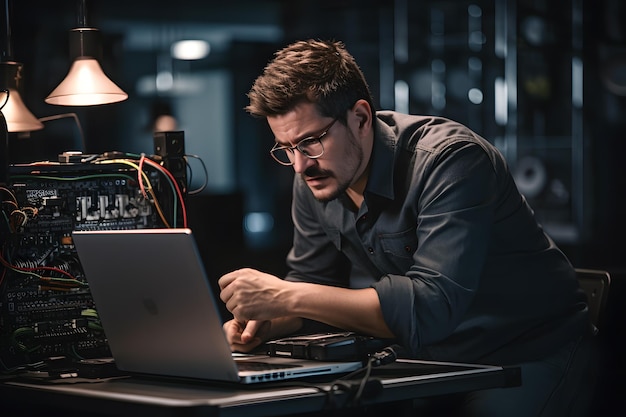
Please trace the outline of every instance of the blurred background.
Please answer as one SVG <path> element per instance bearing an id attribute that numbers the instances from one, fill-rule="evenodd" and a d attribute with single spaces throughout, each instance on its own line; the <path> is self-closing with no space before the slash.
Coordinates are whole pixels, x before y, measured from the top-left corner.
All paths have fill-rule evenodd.
<path id="1" fill-rule="evenodd" d="M 129 97 L 123 102 L 92 107 L 61 107 L 43 101 L 65 76 L 70 66 L 68 32 L 78 26 L 79 1 L 19 0 L 11 3 L 10 23 L 13 58 L 23 64 L 21 94 L 26 105 L 37 118 L 50 118 L 39 131 L 9 135 L 11 163 L 54 160 L 65 151 L 76 150 L 87 154 L 114 151 L 153 154 L 156 123 L 167 123 L 167 130 L 184 130 L 186 154 L 190 155 L 191 188 L 205 188 L 189 198 L 190 225 L 196 232 L 214 276 L 236 267 L 251 266 L 281 274 L 291 237 L 290 200 L 292 171 L 275 163 L 267 153 L 274 141 L 266 123 L 244 113 L 247 91 L 275 51 L 298 38 L 341 39 L 363 68 L 379 108 L 444 116 L 464 123 L 500 148 L 509 161 L 520 190 L 525 194 L 546 229 L 577 267 L 608 269 L 613 278 L 606 319 L 609 330 L 602 332 L 612 368 L 624 370 L 622 326 L 626 252 L 625 237 L 626 147 L 626 4 L 623 0 L 569 0 L 548 2 L 537 0 L 421 0 L 417 1 L 331 0 L 306 1 L 116 0 L 88 1 L 88 24 L 99 29 L 103 40 L 102 69 Z M 205 41 L 205 55 L 184 58 L 176 54 L 175 43 L 184 40 Z M 53 116 L 69 112 L 76 113 L 85 135 L 81 137 L 74 118 Z M 205 163 L 208 175 L 206 180 L 197 157 Z"/>

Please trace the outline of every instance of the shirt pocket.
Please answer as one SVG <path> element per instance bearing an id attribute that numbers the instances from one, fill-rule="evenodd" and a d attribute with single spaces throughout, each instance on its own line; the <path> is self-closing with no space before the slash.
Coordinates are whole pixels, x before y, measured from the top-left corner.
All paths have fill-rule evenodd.
<path id="1" fill-rule="evenodd" d="M 417 248 L 417 238 L 415 228 L 411 228 L 401 232 L 385 234 L 380 234 L 379 239 L 384 253 L 388 256 L 405 260 L 412 260 L 413 255 Z"/>

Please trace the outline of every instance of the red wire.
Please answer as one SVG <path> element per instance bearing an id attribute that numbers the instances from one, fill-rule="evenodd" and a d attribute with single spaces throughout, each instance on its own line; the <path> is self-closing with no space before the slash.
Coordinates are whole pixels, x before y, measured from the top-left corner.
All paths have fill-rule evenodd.
<path id="1" fill-rule="evenodd" d="M 160 170 L 168 176 L 172 182 L 176 190 L 180 203 L 181 208 L 183 215 L 183 222 L 185 229 L 187 226 L 187 214 L 185 205 L 182 193 L 175 178 L 169 171 L 159 164 L 158 164 L 150 159 L 143 156 L 142 155 L 142 159 L 150 165 Z"/>
<path id="2" fill-rule="evenodd" d="M 0 263 L 9 268 L 21 271 L 30 272 L 42 270 L 57 272 L 62 274 L 66 276 L 71 279 L 76 280 L 74 276 L 67 272 L 61 269 L 54 267 L 48 267 L 44 266 L 33 268 L 29 268 L 19 267 L 12 265 L 6 261 L 4 257 L 0 253 Z"/>
<path id="3" fill-rule="evenodd" d="M 142 174 L 143 168 L 143 164 L 145 157 L 146 156 L 142 155 L 139 161 L 138 168 L 138 173 L 137 177 L 139 185 L 141 192 L 144 197 L 144 198 L 148 199 L 148 198 L 143 182 Z"/>

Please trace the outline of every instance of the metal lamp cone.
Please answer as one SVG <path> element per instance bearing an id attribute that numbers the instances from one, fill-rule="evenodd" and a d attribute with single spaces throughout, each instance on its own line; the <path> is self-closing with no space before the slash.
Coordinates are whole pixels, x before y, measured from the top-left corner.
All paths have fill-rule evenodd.
<path id="1" fill-rule="evenodd" d="M 31 113 L 24 103 L 18 90 L 21 77 L 22 64 L 17 62 L 0 62 L 0 90 L 5 89 L 9 91 L 8 101 L 4 105 L 6 98 L 6 91 L 0 91 L 0 107 L 3 103 L 2 112 L 5 118 L 8 132 L 22 132 L 33 131 L 43 129 L 44 125 Z"/>
<path id="2" fill-rule="evenodd" d="M 13 89 L 9 89 L 9 99 L 5 106 L 1 109 L 5 116 L 8 132 L 22 132 L 33 131 L 43 129 L 44 125 L 31 113 L 25 105 L 18 91 Z M 6 92 L 0 92 L 0 102 L 4 102 Z"/>
<path id="3" fill-rule="evenodd" d="M 87 57 L 79 57 L 73 63 L 66 77 L 50 94 L 44 101 L 49 104 L 68 106 L 87 106 L 114 103 L 126 100 L 129 95 L 122 90 L 105 75 L 99 63 L 95 58 Z"/>
<path id="4" fill-rule="evenodd" d="M 119 102 L 127 99 L 128 95 L 106 76 L 98 61 L 102 54 L 101 47 L 101 38 L 99 30 L 95 28 L 81 27 L 70 30 L 70 58 L 74 60 L 71 67 L 65 78 L 50 94 L 44 101 L 49 104 L 68 106 L 86 106 L 106 104 Z"/>

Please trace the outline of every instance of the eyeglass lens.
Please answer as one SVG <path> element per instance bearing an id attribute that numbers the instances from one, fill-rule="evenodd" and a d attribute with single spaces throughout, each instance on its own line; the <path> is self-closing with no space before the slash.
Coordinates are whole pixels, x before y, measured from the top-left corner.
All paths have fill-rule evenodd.
<path id="1" fill-rule="evenodd" d="M 324 150 L 322 145 L 319 139 L 315 138 L 309 138 L 311 139 L 306 139 L 297 144 L 295 148 L 304 155 L 310 158 L 316 158 L 322 155 Z M 274 156 L 281 162 L 284 163 L 292 164 L 294 159 L 294 150 L 290 148 L 277 148 L 272 151 Z"/>

